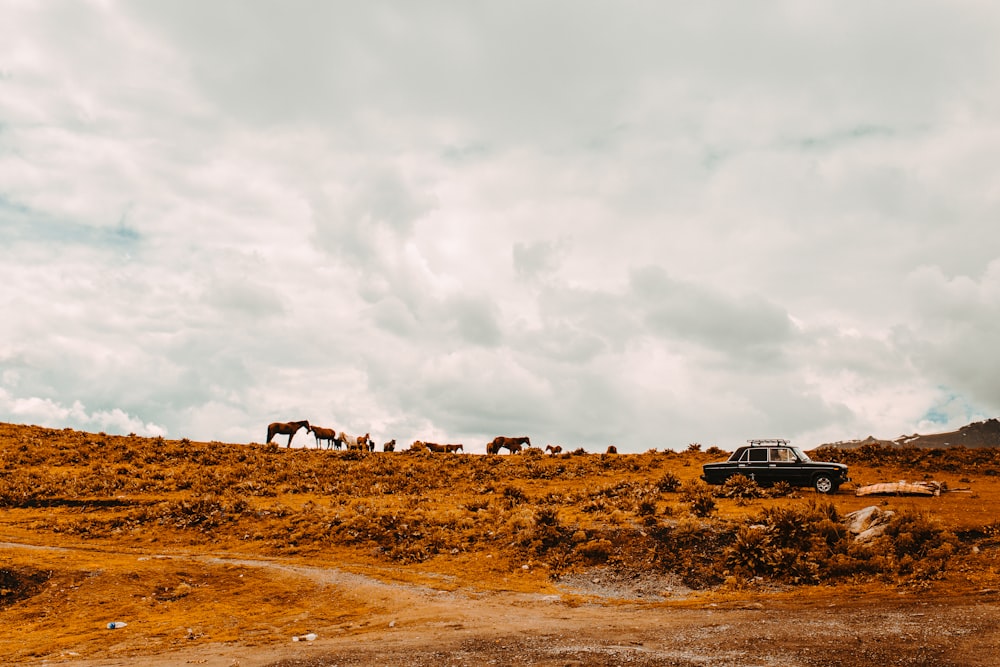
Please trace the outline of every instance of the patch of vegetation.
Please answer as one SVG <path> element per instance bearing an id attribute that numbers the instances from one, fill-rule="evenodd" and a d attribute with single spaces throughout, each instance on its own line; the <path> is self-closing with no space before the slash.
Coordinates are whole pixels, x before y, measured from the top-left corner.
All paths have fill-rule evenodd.
<path id="1" fill-rule="evenodd" d="M 696 480 L 690 480 L 684 484 L 681 490 L 681 499 L 688 504 L 692 514 L 697 517 L 707 517 L 712 515 L 716 509 L 716 503 L 711 489 L 705 484 Z"/>
<path id="2" fill-rule="evenodd" d="M 750 500 L 762 497 L 763 493 L 756 481 L 741 474 L 737 474 L 730 477 L 720 486 L 713 492 L 720 497 L 735 499 L 739 505 L 746 505 Z"/>
<path id="3" fill-rule="evenodd" d="M 37 570 L 21 567 L 0 567 L 0 611 L 21 600 L 29 598 L 37 594 L 52 575 L 52 572 Z"/>
<path id="4" fill-rule="evenodd" d="M 798 492 L 784 482 L 762 490 L 753 480 L 738 476 L 712 488 L 695 477 L 700 463 L 717 455 L 694 442 L 685 450 L 623 455 L 589 454 L 581 450 L 555 456 L 532 453 L 521 456 L 444 455 L 427 452 L 367 453 L 110 436 L 0 424 L 0 508 L 41 509 L 31 528 L 96 540 L 156 539 L 171 535 L 197 542 L 251 543 L 267 553 L 290 554 L 343 546 L 371 558 L 399 565 L 485 553 L 498 569 L 541 563 L 553 574 L 601 564 L 630 571 L 650 569 L 679 578 L 691 588 L 877 581 L 918 586 L 942 577 L 971 544 L 1000 545 L 1000 528 L 993 524 L 956 536 L 922 513 L 898 511 L 881 536 L 862 544 L 849 534 L 833 502 L 797 501 Z M 994 451 L 952 449 L 942 453 L 865 446 L 855 451 L 825 451 L 817 457 L 861 466 L 863 461 L 881 461 L 930 472 L 956 462 L 975 475 L 1000 468 L 1000 456 Z M 761 509 L 732 511 L 751 503 Z"/>

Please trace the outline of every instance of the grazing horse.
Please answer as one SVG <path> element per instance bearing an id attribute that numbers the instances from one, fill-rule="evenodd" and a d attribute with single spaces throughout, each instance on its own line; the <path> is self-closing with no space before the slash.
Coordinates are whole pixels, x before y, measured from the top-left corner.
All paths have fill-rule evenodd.
<path id="1" fill-rule="evenodd" d="M 507 437 L 499 436 L 487 445 L 487 454 L 498 454 L 501 448 L 507 448 L 511 454 L 520 452 L 523 445 L 531 446 L 530 440 L 528 436 L 514 437 Z"/>
<path id="2" fill-rule="evenodd" d="M 395 449 L 396 441 L 397 440 L 393 439 L 383 444 L 383 452 L 393 452 Z"/>
<path id="3" fill-rule="evenodd" d="M 446 452 L 451 453 L 456 453 L 460 451 L 464 451 L 463 444 L 445 444 L 444 447 Z"/>
<path id="4" fill-rule="evenodd" d="M 286 448 L 290 446 L 292 439 L 297 431 L 301 428 L 309 428 L 309 423 L 307 420 L 283 423 L 279 422 L 272 423 L 268 426 L 266 443 L 270 443 L 276 434 L 286 434 L 289 436 Z"/>
<path id="5" fill-rule="evenodd" d="M 343 443 L 346 450 L 368 451 L 368 440 L 366 440 L 367 436 L 359 436 L 357 437 L 346 434 L 346 432 L 341 432 L 340 439 Z"/>
<path id="6" fill-rule="evenodd" d="M 616 446 L 612 445 L 609 445 L 606 452 L 608 454 L 617 454 L 618 452 Z"/>
<path id="7" fill-rule="evenodd" d="M 320 447 L 323 440 L 327 441 L 327 448 L 335 447 L 336 449 L 340 449 L 340 443 L 335 429 L 320 427 L 310 425 L 307 428 L 307 432 L 313 433 L 316 440 L 317 447 Z"/>
<path id="8" fill-rule="evenodd" d="M 553 456 L 562 452 L 562 447 L 559 445 L 546 445 L 545 450 L 550 452 Z"/>

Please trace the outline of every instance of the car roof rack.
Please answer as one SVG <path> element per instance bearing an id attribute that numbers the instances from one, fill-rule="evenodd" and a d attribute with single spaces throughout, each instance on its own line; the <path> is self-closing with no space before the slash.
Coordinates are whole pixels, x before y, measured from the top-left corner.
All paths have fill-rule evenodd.
<path id="1" fill-rule="evenodd" d="M 781 445 L 788 445 L 790 440 L 784 439 L 751 439 L 747 441 L 751 446 Z"/>

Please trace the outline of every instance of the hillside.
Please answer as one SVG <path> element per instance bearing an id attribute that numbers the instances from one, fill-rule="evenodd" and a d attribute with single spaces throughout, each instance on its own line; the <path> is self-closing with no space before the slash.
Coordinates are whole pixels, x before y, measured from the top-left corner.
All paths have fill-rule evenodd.
<path id="1" fill-rule="evenodd" d="M 996 419 L 989 419 L 984 421 L 971 423 L 954 431 L 932 434 L 919 434 L 903 435 L 891 440 L 881 439 L 870 436 L 862 440 L 843 441 L 821 445 L 821 447 L 830 447 L 844 449 L 852 449 L 868 445 L 894 447 L 937 448 L 960 447 L 973 448 L 1000 448 L 1000 422 Z"/>
<path id="2" fill-rule="evenodd" d="M 946 447 L 989 448 L 1000 447 L 1000 422 L 996 419 L 989 419 L 984 421 L 972 423 L 952 432 L 925 435 L 915 434 L 911 436 L 902 436 L 894 441 L 898 445 L 926 448 Z"/>
<path id="3" fill-rule="evenodd" d="M 900 648 L 893 656 L 918 657 L 962 645 L 943 633 L 973 628 L 980 642 L 998 639 L 1000 631 L 979 618 L 995 618 L 1000 581 L 995 564 L 1000 531 L 993 509 L 1000 498 L 1000 450 L 931 450 L 875 447 L 817 452 L 850 464 L 854 485 L 905 478 L 938 480 L 954 491 L 935 498 L 857 498 L 846 485 L 835 497 L 787 488 L 759 489 L 753 483 L 709 488 L 697 479 L 703 463 L 726 457 L 720 450 L 613 455 L 576 452 L 550 456 L 534 449 L 519 455 L 345 452 L 87 433 L 0 423 L 0 620 L 18 632 L 0 634 L 0 662 L 73 659 L 76 664 L 175 663 L 177 650 L 198 664 L 301 665 L 284 659 L 340 651 L 342 664 L 440 664 L 440 651 L 464 650 L 470 664 L 555 664 L 554 645 L 586 658 L 578 664 L 619 664 L 626 653 L 634 664 L 703 664 L 662 644 L 663 611 L 668 610 L 710 658 L 734 649 L 695 632 L 710 614 L 727 609 L 726 622 L 753 624 L 754 605 L 773 605 L 775 618 L 823 615 L 832 595 L 845 615 L 905 614 L 900 595 L 919 595 L 955 623 L 929 630 L 922 653 Z M 846 527 L 845 515 L 873 504 L 895 512 L 882 537 L 860 544 Z M 613 632 L 661 652 L 644 656 L 631 644 L 594 658 L 608 640 L 597 630 L 626 615 L 635 623 Z M 774 664 L 809 664 L 789 629 L 788 643 L 771 649 Z M 842 656 L 842 665 L 863 664 L 885 646 L 874 638 L 864 651 Z M 322 638 L 291 654 L 290 639 L 311 632 Z M 389 653 L 376 661 L 372 641 Z M 110 621 L 126 621 L 125 629 L 107 630 Z M 425 663 L 414 660 L 432 642 Z M 841 640 L 830 624 L 831 647 Z"/>

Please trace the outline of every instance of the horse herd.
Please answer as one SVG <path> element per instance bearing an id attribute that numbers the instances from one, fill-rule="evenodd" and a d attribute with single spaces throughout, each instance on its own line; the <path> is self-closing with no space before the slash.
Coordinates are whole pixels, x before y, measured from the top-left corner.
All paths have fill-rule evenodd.
<path id="1" fill-rule="evenodd" d="M 351 436 L 344 432 L 338 434 L 336 430 L 312 425 L 306 420 L 290 422 L 277 422 L 269 424 L 266 443 L 270 443 L 277 434 L 289 435 L 286 447 L 290 447 L 292 439 L 299 429 L 304 428 L 315 437 L 317 447 L 321 447 L 323 442 L 327 442 L 327 448 L 363 451 L 374 451 L 375 446 L 373 441 L 368 433 L 361 436 Z M 384 444 L 384 451 L 393 451 L 395 444 L 395 439 Z"/>
<path id="2" fill-rule="evenodd" d="M 290 447 L 294 435 L 302 428 L 314 435 L 317 448 L 321 448 L 325 441 L 327 449 L 363 451 L 371 452 L 375 451 L 375 445 L 368 432 L 362 436 L 351 436 L 344 432 L 338 434 L 337 430 L 312 425 L 306 420 L 290 422 L 276 422 L 268 425 L 266 443 L 270 443 L 276 435 L 288 435 L 286 448 Z M 532 447 L 528 436 L 514 437 L 498 436 L 486 446 L 487 455 L 499 454 L 501 449 L 507 449 L 510 454 L 520 453 L 525 447 Z M 416 451 L 425 450 L 438 453 L 451 453 L 464 452 L 463 444 L 441 444 L 419 441 L 415 441 L 409 449 Z M 395 452 L 396 443 L 394 439 L 383 444 L 383 452 Z M 544 450 L 554 455 L 562 452 L 562 446 L 547 445 Z M 606 453 L 617 453 L 615 446 L 610 446 Z"/>

